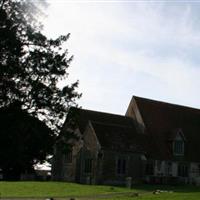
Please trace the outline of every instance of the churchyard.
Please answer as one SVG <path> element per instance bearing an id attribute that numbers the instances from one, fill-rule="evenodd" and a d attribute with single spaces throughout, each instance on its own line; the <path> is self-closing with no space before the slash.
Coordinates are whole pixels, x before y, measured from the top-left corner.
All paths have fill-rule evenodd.
<path id="1" fill-rule="evenodd" d="M 1 199 L 19 199 L 21 198 L 25 200 L 28 199 L 45 199 L 49 198 L 67 200 L 90 200 L 94 199 L 95 200 L 99 199 L 104 200 L 130 200 L 134 199 L 145 200 L 200 200 L 200 186 L 175 186 L 153 185 L 136 185 L 129 189 L 125 187 L 104 186 L 84 185 L 71 183 L 61 182 L 5 182 L 1 181 L 0 184 L 0 191 Z"/>

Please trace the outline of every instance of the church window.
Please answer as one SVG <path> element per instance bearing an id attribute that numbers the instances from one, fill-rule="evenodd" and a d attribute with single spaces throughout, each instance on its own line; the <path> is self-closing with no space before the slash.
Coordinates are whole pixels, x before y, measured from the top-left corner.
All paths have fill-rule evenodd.
<path id="1" fill-rule="evenodd" d="M 64 155 L 64 159 L 66 163 L 72 163 L 72 151 L 70 151 L 65 154 Z"/>
<path id="2" fill-rule="evenodd" d="M 126 159 L 117 159 L 117 174 L 122 175 L 126 174 Z"/>
<path id="3" fill-rule="evenodd" d="M 153 175 L 154 173 L 154 167 L 153 162 L 147 162 L 145 168 L 145 175 Z"/>
<path id="4" fill-rule="evenodd" d="M 188 175 L 188 166 L 184 164 L 179 164 L 178 167 L 178 176 L 183 177 L 187 177 Z"/>
<path id="5" fill-rule="evenodd" d="M 174 155 L 183 155 L 184 153 L 184 144 L 183 140 L 175 140 L 173 145 L 173 149 Z"/>
<path id="6" fill-rule="evenodd" d="M 85 159 L 84 168 L 84 172 L 87 173 L 91 173 L 92 169 L 92 159 L 88 158 L 89 159 Z"/>
<path id="7" fill-rule="evenodd" d="M 172 174 L 172 162 L 168 161 L 170 162 L 166 162 L 166 174 L 167 176 L 171 176 Z"/>
<path id="8" fill-rule="evenodd" d="M 71 151 L 67 153 L 67 160 L 70 164 L 72 161 L 72 151 Z"/>
<path id="9" fill-rule="evenodd" d="M 173 154 L 176 156 L 183 156 L 184 154 L 184 145 L 185 147 L 184 143 L 185 141 L 184 136 L 182 132 L 183 131 L 179 131 L 174 139 L 173 144 Z"/>

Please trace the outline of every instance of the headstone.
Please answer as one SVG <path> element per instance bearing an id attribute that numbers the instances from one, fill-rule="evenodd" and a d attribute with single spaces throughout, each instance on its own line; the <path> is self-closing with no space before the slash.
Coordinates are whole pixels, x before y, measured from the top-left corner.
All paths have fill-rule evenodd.
<path id="1" fill-rule="evenodd" d="M 131 188 L 132 184 L 132 177 L 127 177 L 126 180 L 126 186 L 127 188 Z"/>
<path id="2" fill-rule="evenodd" d="M 86 184 L 90 185 L 91 183 L 91 179 L 88 175 L 88 177 L 86 177 Z"/>

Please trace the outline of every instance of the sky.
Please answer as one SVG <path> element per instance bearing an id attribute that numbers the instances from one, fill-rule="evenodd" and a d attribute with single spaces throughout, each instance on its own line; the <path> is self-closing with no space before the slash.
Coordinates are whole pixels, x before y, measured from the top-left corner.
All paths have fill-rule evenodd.
<path id="1" fill-rule="evenodd" d="M 200 108 L 200 11 L 200 1 L 157 1 L 103 1 L 49 0 L 49 5 L 45 12 L 47 15 L 43 22 L 44 26 L 44 33 L 49 37 L 54 38 L 62 34 L 71 33 L 70 39 L 67 42 L 66 47 L 69 51 L 69 55 L 74 55 L 74 59 L 69 69 L 69 78 L 61 83 L 61 86 L 77 80 L 80 82 L 78 90 L 83 94 L 82 98 L 77 102 L 82 108 L 120 114 L 124 115 L 131 99 L 133 95 L 178 104 L 193 107 Z"/>

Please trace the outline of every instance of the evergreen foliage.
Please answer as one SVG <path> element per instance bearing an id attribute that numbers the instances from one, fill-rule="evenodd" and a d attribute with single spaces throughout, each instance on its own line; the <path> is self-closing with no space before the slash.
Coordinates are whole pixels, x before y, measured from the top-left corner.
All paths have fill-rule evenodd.
<path id="1" fill-rule="evenodd" d="M 41 25 L 37 20 L 37 16 L 41 11 L 30 1 L 4 0 L 0 0 L 0 107 L 8 106 L 17 101 L 22 103 L 22 108 L 28 111 L 33 116 L 39 117 L 47 123 L 50 127 L 56 131 L 59 131 L 62 126 L 63 118 L 66 116 L 69 106 L 76 105 L 75 101 L 81 96 L 76 90 L 79 81 L 71 84 L 67 84 L 62 89 L 58 87 L 58 83 L 60 80 L 67 79 L 68 75 L 67 70 L 73 58 L 72 56 L 68 56 L 68 51 L 62 45 L 67 41 L 70 35 L 61 36 L 56 39 L 48 39 L 41 31 Z"/>
<path id="2" fill-rule="evenodd" d="M 0 0 L 0 125 L 1 129 L 0 136 L 0 168 L 6 176 L 9 175 L 11 179 L 15 179 L 19 178 L 19 174 L 26 171 L 31 171 L 35 163 L 44 161 L 47 155 L 52 154 L 53 145 L 55 142 L 55 136 L 59 133 L 70 106 L 77 106 L 76 100 L 82 96 L 76 90 L 78 86 L 78 81 L 71 84 L 66 84 L 63 88 L 59 88 L 58 84 L 60 80 L 67 80 L 68 76 L 68 69 L 73 57 L 68 55 L 68 51 L 62 46 L 68 39 L 70 34 L 53 39 L 47 38 L 42 32 L 41 25 L 38 21 L 38 16 L 43 12 L 34 3 L 34 1 L 22 0 Z M 46 125 L 53 130 L 53 134 L 46 126 Z"/>

